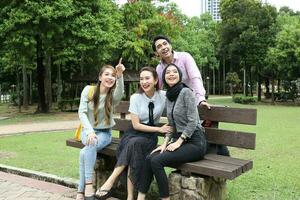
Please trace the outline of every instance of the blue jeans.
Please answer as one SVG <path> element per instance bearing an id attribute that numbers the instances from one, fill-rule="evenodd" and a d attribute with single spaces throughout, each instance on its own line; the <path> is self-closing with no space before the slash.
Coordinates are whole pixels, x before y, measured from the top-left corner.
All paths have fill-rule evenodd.
<path id="1" fill-rule="evenodd" d="M 111 133 L 111 129 L 94 129 L 95 132 L 97 136 L 97 143 L 93 145 L 86 145 L 87 140 L 87 136 L 85 132 L 86 131 L 82 131 L 81 136 L 81 140 L 85 147 L 80 150 L 79 161 L 79 177 L 78 192 L 84 192 L 86 182 L 92 182 L 93 173 L 95 162 L 96 162 L 97 152 L 101 150 L 106 146 L 111 143 L 112 137 Z"/>

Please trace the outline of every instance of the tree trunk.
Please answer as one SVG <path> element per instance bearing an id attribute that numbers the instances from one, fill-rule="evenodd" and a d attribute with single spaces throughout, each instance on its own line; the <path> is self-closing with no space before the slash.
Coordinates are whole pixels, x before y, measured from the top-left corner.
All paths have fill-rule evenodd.
<path id="1" fill-rule="evenodd" d="M 275 81 L 273 77 L 272 80 L 272 96 L 271 94 L 272 100 L 272 104 L 275 104 L 275 95 L 274 97 L 275 89 Z"/>
<path id="2" fill-rule="evenodd" d="M 57 91 L 57 103 L 60 103 L 62 99 L 62 95 L 61 97 L 63 89 L 61 75 L 61 66 L 59 63 L 57 73 L 57 82 L 58 86 Z"/>
<path id="3" fill-rule="evenodd" d="M 261 76 L 259 73 L 257 78 L 258 80 L 258 84 L 257 91 L 258 101 L 261 101 L 261 91 L 262 93 L 261 87 L 261 83 L 262 85 L 261 80 Z"/>
<path id="4" fill-rule="evenodd" d="M 220 70 L 220 66 L 219 64 L 218 73 L 218 92 L 219 96 L 221 93 L 221 75 Z"/>
<path id="5" fill-rule="evenodd" d="M 23 83 L 23 106 L 26 111 L 28 108 L 28 83 L 27 72 L 26 67 L 23 63 L 22 67 L 22 71 Z"/>
<path id="6" fill-rule="evenodd" d="M 244 65 L 243 74 L 243 95 L 246 96 L 246 70 Z"/>
<path id="7" fill-rule="evenodd" d="M 39 100 L 37 112 L 40 112 L 45 113 L 49 112 L 49 108 L 46 102 L 45 93 L 44 80 L 45 75 L 45 71 L 43 63 L 42 46 L 42 40 L 39 34 L 36 36 L 37 46 L 37 74 L 38 92 L 38 102 Z"/>
<path id="8" fill-rule="evenodd" d="M 269 84 L 270 86 L 270 82 L 269 78 L 266 78 L 265 83 L 266 91 L 265 95 L 266 99 L 269 99 L 271 95 L 270 94 L 270 89 Z"/>
<path id="9" fill-rule="evenodd" d="M 225 65 L 225 54 L 223 57 L 223 92 L 224 96 L 226 92 L 225 89 L 225 84 L 226 78 Z"/>
<path id="10" fill-rule="evenodd" d="M 32 72 L 30 69 L 29 76 L 29 104 L 32 105 Z"/>
<path id="11" fill-rule="evenodd" d="M 253 96 L 253 87 L 252 80 L 251 67 L 249 69 L 249 74 L 248 72 L 249 76 L 249 80 L 250 90 L 250 96 Z"/>
<path id="12" fill-rule="evenodd" d="M 277 91 L 279 94 L 281 87 L 281 81 L 282 80 L 278 79 L 277 87 Z"/>
<path id="13" fill-rule="evenodd" d="M 230 94 L 233 98 L 233 87 L 232 83 L 229 83 L 230 90 Z"/>
<path id="14" fill-rule="evenodd" d="M 45 73 L 45 91 L 46 101 L 49 107 L 49 111 L 51 109 L 52 105 L 52 92 L 51 75 L 51 57 L 49 54 L 46 58 Z"/>
<path id="15" fill-rule="evenodd" d="M 21 95 L 20 84 L 20 80 L 19 76 L 18 67 L 16 67 L 16 77 L 17 81 L 16 79 L 17 84 L 16 89 L 17 89 L 18 101 L 18 111 L 20 114 L 21 110 Z"/>
<path id="16" fill-rule="evenodd" d="M 213 68 L 213 93 L 215 96 L 215 85 L 216 81 L 215 78 L 216 80 L 215 75 L 215 68 Z"/>

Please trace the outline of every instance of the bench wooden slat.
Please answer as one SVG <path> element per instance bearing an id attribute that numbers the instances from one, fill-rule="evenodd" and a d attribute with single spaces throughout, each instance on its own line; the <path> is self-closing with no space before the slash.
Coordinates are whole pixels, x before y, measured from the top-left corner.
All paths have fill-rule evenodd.
<path id="1" fill-rule="evenodd" d="M 220 106 L 211 106 L 211 110 L 209 110 L 205 107 L 201 106 L 198 106 L 198 110 L 200 115 L 200 118 L 203 119 L 220 122 L 237 123 L 241 124 L 256 125 L 257 112 L 256 109 L 242 108 L 235 108 Z M 123 113 L 128 114 L 129 102 L 125 101 L 121 101 L 120 104 L 115 107 L 115 112 L 118 113 Z"/>
<path id="2" fill-rule="evenodd" d="M 249 160 L 245 160 L 229 157 L 213 154 L 206 154 L 204 159 L 196 162 L 190 162 L 179 166 L 173 165 L 175 166 L 169 166 L 194 173 L 224 178 L 229 179 L 233 179 L 245 172 L 249 171 L 253 166 L 253 162 Z M 112 143 L 103 149 L 100 153 L 106 155 L 115 156 L 117 147 L 120 139 L 114 137 Z M 67 146 L 70 146 L 78 148 L 83 148 L 84 146 L 82 143 L 74 139 L 67 139 Z"/>
<path id="3" fill-rule="evenodd" d="M 102 154 L 111 156 L 115 156 L 116 154 L 116 150 L 120 140 L 119 138 L 113 138 L 111 143 L 99 152 Z M 66 145 L 69 146 L 77 148 L 81 148 L 80 149 L 84 147 L 84 146 L 81 142 L 74 139 L 67 139 L 66 141 Z"/>
<path id="4" fill-rule="evenodd" d="M 255 145 L 256 135 L 257 134 L 238 131 L 225 130 L 221 129 L 213 128 L 205 128 L 206 132 L 206 138 L 208 142 L 218 144 L 223 144 L 223 145 L 235 147 L 249 149 L 255 149 Z"/>
<path id="5" fill-rule="evenodd" d="M 210 160 L 204 159 L 199 161 L 186 163 L 179 166 L 173 166 L 178 169 L 191 172 L 193 173 L 217 177 L 229 179 L 231 180 L 242 174 L 242 167 L 236 165 L 225 163 Z"/>
<path id="6" fill-rule="evenodd" d="M 209 110 L 205 107 L 201 106 L 198 106 L 198 110 L 200 115 L 200 118 L 203 119 L 220 122 L 237 123 L 241 124 L 256 125 L 257 111 L 256 109 L 242 108 L 233 108 L 221 106 L 211 106 L 211 110 Z"/>
<path id="7" fill-rule="evenodd" d="M 117 113 L 122 113 L 129 114 L 128 110 L 129 108 L 129 102 L 127 101 L 122 101 L 117 105 L 116 105 L 114 110 L 116 114 Z"/>
<path id="8" fill-rule="evenodd" d="M 243 148 L 248 149 L 255 149 L 255 140 L 256 136 L 254 133 L 250 133 L 238 131 L 233 131 L 214 128 L 206 128 L 206 137 L 207 139 L 210 143 L 221 144 L 228 146 Z M 128 119 L 115 119 L 116 123 L 116 125 L 112 128 L 115 130 L 119 130 L 124 131 L 128 130 L 131 126 L 131 121 Z M 164 136 L 164 134 L 159 134 L 159 136 Z"/>
<path id="9" fill-rule="evenodd" d="M 253 167 L 253 162 L 250 160 L 246 160 L 225 156 L 213 154 L 206 154 L 205 157 L 205 159 L 215 161 L 221 162 L 228 163 L 242 167 L 242 171 L 243 173 L 252 169 Z"/>

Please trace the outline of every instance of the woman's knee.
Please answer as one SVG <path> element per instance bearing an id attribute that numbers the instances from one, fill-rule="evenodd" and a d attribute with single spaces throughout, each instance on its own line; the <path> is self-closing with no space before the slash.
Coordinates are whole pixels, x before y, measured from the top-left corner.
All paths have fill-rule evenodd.
<path id="1" fill-rule="evenodd" d="M 161 157 L 159 156 L 160 154 L 154 156 L 153 155 L 150 159 L 151 168 L 154 169 L 152 170 L 162 168 L 164 167 L 163 164 Z"/>

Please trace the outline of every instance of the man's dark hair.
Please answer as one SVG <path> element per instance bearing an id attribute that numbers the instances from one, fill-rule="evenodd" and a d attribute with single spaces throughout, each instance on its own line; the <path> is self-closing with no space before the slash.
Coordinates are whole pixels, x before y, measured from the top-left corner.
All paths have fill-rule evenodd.
<path id="1" fill-rule="evenodd" d="M 171 43 L 170 39 L 165 36 L 161 35 L 156 36 L 153 40 L 152 47 L 152 48 L 155 53 L 156 49 L 155 42 L 160 39 L 162 39 L 166 40 L 170 45 Z"/>

